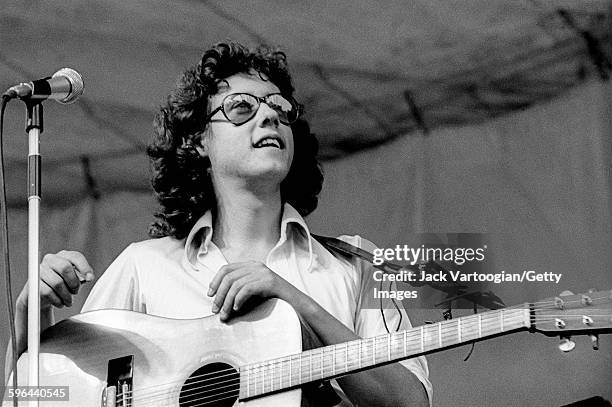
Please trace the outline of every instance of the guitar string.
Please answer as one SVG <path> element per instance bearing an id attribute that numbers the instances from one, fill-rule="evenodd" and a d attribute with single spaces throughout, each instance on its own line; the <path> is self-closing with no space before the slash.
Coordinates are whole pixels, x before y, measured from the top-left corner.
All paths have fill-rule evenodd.
<path id="1" fill-rule="evenodd" d="M 240 389 L 238 384 L 238 388 L 232 391 L 228 391 L 213 395 L 202 397 L 198 399 L 188 401 L 191 403 L 195 402 L 204 401 L 203 403 L 197 404 L 193 404 L 192 403 L 193 407 L 197 406 L 201 406 L 212 403 L 222 400 L 239 397 L 239 393 L 235 393 Z M 220 396 L 225 395 L 224 397 L 218 397 L 213 400 L 203 401 L 214 396 Z M 230 387 L 228 386 L 223 386 L 223 388 Z M 262 383 L 262 386 L 265 386 L 265 383 Z M 272 386 L 271 391 L 275 389 Z"/>
<path id="2" fill-rule="evenodd" d="M 329 363 L 324 363 L 320 369 L 321 370 L 320 374 L 325 375 L 326 371 L 333 372 L 333 368 L 334 366 L 332 361 L 326 361 Z M 267 387 L 266 372 L 262 371 L 263 375 L 262 380 L 256 380 L 256 386 Z M 388 352 L 386 348 L 384 349 L 380 349 L 376 352 L 375 357 L 379 359 Z M 153 399 L 150 395 L 149 397 L 134 397 L 134 400 L 140 401 Z M 359 366 L 358 362 L 351 362 L 351 368 Z M 161 392 L 159 395 L 160 397 L 165 398 L 166 396 L 166 392 Z M 215 395 L 221 395 L 231 392 L 223 392 Z M 270 388 L 273 389 L 274 387 L 274 383 L 272 383 Z M 231 393 L 235 395 L 237 393 L 233 390 Z M 204 394 L 208 391 L 203 391 L 199 393 Z M 312 355 L 318 358 L 320 355 Z M 236 378 L 240 378 L 234 375 L 234 381 Z M 208 396 L 203 398 L 213 397 L 212 396 Z M 192 397 L 196 394 L 191 394 Z M 454 334 L 453 337 L 457 337 Z M 299 376 L 305 376 L 304 374 Z M 239 382 L 237 387 L 239 388 Z M 156 395 L 151 395 L 154 397 Z M 370 345 L 373 347 L 373 344 Z M 333 352 L 329 352 L 330 354 Z M 194 390 L 198 390 L 197 388 Z M 437 335 L 437 329 L 436 332 Z"/>
<path id="3" fill-rule="evenodd" d="M 265 374 L 266 374 L 265 370 L 268 369 L 268 371 L 270 371 L 272 366 L 268 365 L 269 366 L 262 366 L 262 368 L 264 376 L 263 380 L 265 381 Z M 325 369 L 328 369 L 328 367 L 324 366 L 323 365 L 322 370 L 325 371 Z M 346 348 L 347 346 L 348 345 L 341 344 L 339 345 Z M 495 315 L 493 320 L 498 319 L 498 318 L 494 318 L 499 315 Z M 482 314 L 480 315 L 484 316 L 488 316 L 490 315 Z M 572 317 L 582 317 L 580 316 L 569 316 Z M 381 352 L 385 352 L 385 351 L 384 347 Z M 262 386 L 265 386 L 265 383 L 263 383 Z M 566 315 L 561 315 L 567 317 L 569 317 Z M 404 336 L 402 335 L 404 334 L 400 333 L 398 334 Z M 273 384 L 271 384 L 272 387 L 270 388 L 273 388 Z M 274 376 L 274 374 L 272 371 L 272 375 Z M 543 316 L 539 318 L 542 319 Z M 374 346 L 373 344 L 370 346 Z M 317 356 L 319 355 L 315 355 L 315 357 Z M 508 320 L 507 323 L 509 323 Z M 214 372 L 217 373 L 219 372 Z M 143 389 L 138 389 L 141 390 Z"/>
<path id="4" fill-rule="evenodd" d="M 234 376 L 233 385 L 228 385 L 219 387 L 215 390 L 216 392 L 215 396 L 223 395 L 229 393 L 233 395 L 230 397 L 236 397 L 236 392 L 239 388 L 239 378 Z M 188 396 L 192 397 L 198 395 L 203 395 L 211 392 L 206 390 L 198 393 L 193 393 Z M 226 391 L 219 394 L 219 390 L 228 388 L 232 388 L 233 387 L 230 391 Z M 208 395 L 210 396 L 205 396 L 200 399 L 205 399 L 213 397 L 213 395 Z M 274 390 L 274 383 L 270 383 L 270 389 Z M 324 366 L 323 370 L 329 369 L 329 366 Z M 262 386 L 266 386 L 266 384 L 262 382 Z M 384 349 L 380 351 L 384 353 Z M 238 383 L 235 382 L 238 380 Z M 265 376 L 264 379 L 265 382 Z"/>
<path id="5" fill-rule="evenodd" d="M 274 388 L 274 386 L 272 382 L 270 389 L 273 390 Z M 265 383 L 266 382 L 262 383 L 262 386 L 266 387 Z M 330 368 L 328 367 L 323 367 L 323 370 Z M 232 397 L 235 397 L 235 391 L 231 393 L 234 394 Z M 210 396 L 209 396 L 205 398 L 212 397 Z M 265 376 L 263 380 L 265 381 Z M 381 351 L 384 352 L 384 349 Z M 225 386 L 223 387 L 227 387 L 229 386 Z M 235 379 L 237 379 L 236 377 Z M 205 391 L 204 393 L 206 393 Z M 265 375 L 265 372 L 264 373 Z"/>
<path id="6" fill-rule="evenodd" d="M 216 372 L 193 376 L 192 378 L 205 377 L 211 375 L 218 376 L 222 372 L 235 372 L 235 369 L 229 368 L 231 369 L 226 369 L 220 370 Z M 517 310 L 515 309 L 525 310 L 525 305 L 529 305 L 526 302 L 525 304 L 521 304 L 510 307 L 505 308 L 502 310 Z M 485 318 L 489 317 L 494 319 L 498 319 L 500 313 L 495 313 L 493 316 L 487 313 L 476 314 Z M 532 304 L 544 304 L 555 305 L 558 304 L 554 301 L 540 301 Z M 291 358 L 289 356 L 282 358 L 274 363 L 283 363 L 287 361 L 286 359 Z M 257 363 L 251 365 L 247 365 L 244 367 L 257 368 Z M 475 315 L 464 316 L 462 320 L 466 320 L 471 317 L 475 317 Z M 573 301 L 569 300 L 565 303 L 576 302 L 580 302 L 583 300 L 577 300 Z M 414 335 L 419 336 L 420 332 L 414 332 Z M 139 391 L 145 390 L 147 388 L 140 388 Z M 416 331 L 419 328 L 412 328 L 413 329 Z M 337 346 L 341 346 L 344 344 L 337 344 Z M 450 327 L 449 329 L 454 329 L 454 327 Z M 381 336 L 386 337 L 386 334 Z M 364 342 L 368 339 L 363 339 Z M 310 351 L 317 351 L 317 349 L 313 349 L 315 350 Z M 156 386 L 149 386 L 152 387 L 158 387 Z M 596 298 L 597 300 L 602 298 Z M 181 382 L 180 380 L 176 383 Z M 535 307 L 537 312 L 537 307 Z M 450 322 L 455 322 L 451 320 Z M 444 321 L 442 323 L 444 326 Z M 302 353 L 307 353 L 307 351 Z"/>
<path id="7" fill-rule="evenodd" d="M 392 350 L 394 347 L 399 348 L 398 340 L 403 340 L 403 331 L 392 334 L 393 338 L 392 340 L 395 346 L 392 346 L 391 349 L 387 346 L 386 348 L 379 348 L 377 352 L 382 354 L 386 353 L 390 350 L 394 353 L 397 353 L 397 350 Z M 348 345 L 342 344 L 337 344 L 336 347 L 337 347 L 334 351 L 330 351 L 329 354 L 336 353 L 336 354 L 349 353 L 349 352 L 353 353 L 358 350 L 355 346 L 355 349 L 350 349 L 351 344 L 349 341 Z M 286 357 L 285 359 L 289 358 L 291 360 L 284 360 L 287 362 L 296 361 L 297 365 L 301 358 L 303 363 L 303 358 L 301 355 L 296 358 L 294 354 L 292 358 Z M 271 370 L 269 364 L 267 364 L 262 366 L 263 370 L 267 369 Z M 519 316 L 513 316 L 514 319 L 518 318 L 522 321 L 524 318 L 523 314 Z M 432 336 L 438 336 L 438 329 L 435 329 L 435 333 L 432 329 Z M 448 340 L 448 328 L 442 335 Z M 368 348 L 373 348 L 375 344 L 372 343 L 368 344 Z M 349 361 L 348 364 L 355 364 L 359 365 L 358 362 Z M 509 323 L 517 322 L 515 321 L 509 321 L 509 318 L 503 318 Z M 235 379 L 234 375 L 229 374 L 224 376 L 234 376 L 234 378 L 229 379 L 228 381 L 231 381 Z M 465 330 L 463 331 L 465 336 L 471 333 Z M 329 366 L 333 365 L 333 361 L 327 361 Z M 282 369 L 278 375 L 280 381 L 282 374 Z M 476 328 L 472 327 L 472 331 L 476 332 Z M 454 332 L 452 337 L 458 337 Z M 323 371 L 328 367 L 323 366 Z M 498 318 L 495 318 L 495 322 L 497 323 Z M 196 382 L 191 382 L 190 385 L 192 385 Z M 377 340 L 377 342 L 382 342 L 382 340 Z M 407 336 L 406 334 L 407 339 L 412 339 Z M 314 355 L 315 357 L 319 357 L 319 355 Z M 226 383 L 224 382 L 219 382 L 216 384 L 222 383 Z M 379 359 L 378 355 L 374 356 Z M 496 328 L 494 332 L 498 332 Z M 267 373 L 263 372 L 264 376 Z M 217 377 L 224 377 L 221 375 Z M 420 337 L 420 331 L 418 335 Z M 387 342 L 386 338 L 384 342 Z M 368 342 L 373 342 L 372 340 Z"/>
<path id="8" fill-rule="evenodd" d="M 590 295 L 591 299 L 596 301 L 599 299 L 603 299 L 608 300 L 610 297 L 610 290 L 605 292 L 593 293 Z M 532 304 L 548 304 L 553 306 L 557 306 L 559 298 L 549 300 L 536 302 Z M 564 302 L 569 305 L 574 303 L 578 303 L 583 302 L 583 299 L 571 300 L 567 299 L 563 299 Z M 519 305 L 506 308 L 504 309 L 511 309 L 519 307 L 523 307 L 527 304 L 519 304 Z M 601 294 L 604 293 L 608 293 L 603 297 L 599 298 L 594 296 L 593 294 Z M 263 373 L 265 374 L 265 369 L 271 370 L 269 367 L 262 366 Z M 160 385 L 147 386 L 150 388 L 160 388 Z M 136 390 L 137 392 L 144 391 L 146 388 L 140 388 Z M 286 362 L 286 358 L 275 364 Z M 176 381 L 176 383 L 180 383 L 184 381 L 184 379 Z M 487 313 L 482 313 L 481 316 L 487 316 Z M 567 317 L 565 314 L 559 317 Z M 215 372 L 211 374 L 217 374 L 221 372 Z M 99 365 L 104 364 L 103 360 Z M 295 360 L 292 356 L 291 360 Z M 535 307 L 536 311 L 539 308 Z M 496 313 L 495 316 L 499 316 Z M 233 371 L 231 368 L 229 371 Z M 101 347 L 104 348 L 104 346 Z"/>
<path id="9" fill-rule="evenodd" d="M 217 376 L 219 373 L 224 372 L 233 373 L 236 369 L 230 368 L 217 371 L 217 372 L 201 374 L 201 375 L 192 376 L 192 378 L 202 378 L 213 375 Z M 420 330 L 417 326 L 408 330 L 413 330 L 414 332 L 409 334 L 408 333 L 409 337 L 416 336 L 416 337 L 420 336 Z M 499 315 L 498 314 L 492 315 L 486 314 L 478 314 L 485 318 L 498 319 Z M 293 358 L 294 355 L 290 355 L 279 359 L 276 363 L 282 363 L 287 362 L 288 358 Z M 518 305 L 511 307 L 505 308 L 505 310 L 513 309 L 517 308 L 523 310 L 522 305 Z M 312 352 L 316 352 L 321 348 L 318 348 L 303 352 L 303 354 Z M 248 366 L 252 368 L 258 368 L 257 363 L 249 365 L 245 365 L 245 367 Z M 362 339 L 362 341 L 368 341 L 372 338 L 365 338 L 367 339 Z M 145 390 L 149 388 L 141 388 L 137 390 L 140 391 Z M 443 329 L 453 329 L 451 326 L 451 328 L 443 327 Z M 403 335 L 403 331 L 396 333 Z M 426 329 L 431 329 L 428 325 Z M 349 344 L 354 341 L 348 341 Z M 358 342 L 355 346 L 359 346 Z M 473 317 L 473 315 L 469 315 L 471 316 L 466 317 Z M 343 344 L 336 344 L 340 346 Z M 183 380 L 175 382 L 178 383 Z M 156 386 L 149 386 L 152 387 L 158 387 Z M 170 384 L 174 382 L 169 382 Z M 381 335 L 385 337 L 385 335 Z"/>
<path id="10" fill-rule="evenodd" d="M 230 372 L 234 372 L 234 369 L 226 369 L 215 372 L 205 374 L 197 376 L 193 376 L 193 378 L 200 377 L 204 377 L 210 375 L 217 375 L 224 371 Z M 523 304 L 516 306 L 505 308 L 505 310 L 517 309 L 524 310 Z M 496 319 L 499 317 L 499 313 L 492 316 L 487 314 L 479 314 L 480 316 L 485 318 L 490 317 Z M 287 357 L 286 357 L 279 361 L 279 363 L 286 362 Z M 420 332 L 414 332 L 415 336 L 420 336 Z M 464 320 L 475 316 L 471 315 L 466 317 Z M 252 365 L 248 365 L 256 368 L 257 363 Z M 551 301 L 549 302 L 552 304 L 555 302 Z M 450 327 L 450 329 L 454 329 L 454 327 Z M 338 346 L 342 346 L 342 344 L 338 344 Z M 543 301 L 539 303 L 545 303 Z M 144 390 L 143 388 L 138 390 Z M 150 387 L 155 387 L 154 385 Z"/>
<path id="11" fill-rule="evenodd" d="M 262 372 L 264 376 L 262 379 L 262 386 L 265 387 L 265 377 L 266 371 L 265 373 L 266 368 L 269 372 L 273 369 L 272 363 L 268 365 L 261 365 Z M 498 312 L 493 315 L 487 314 L 480 314 L 481 317 L 490 317 L 492 318 L 488 318 L 494 321 L 498 320 L 501 313 Z M 331 349 L 329 353 L 335 352 L 339 349 L 342 349 L 342 347 L 347 348 L 342 352 L 348 352 L 348 347 L 351 345 L 345 344 L 338 344 L 333 351 Z M 518 306 L 519 308 L 520 306 L 519 310 L 524 311 L 524 305 L 526 304 L 522 304 L 522 305 L 506 308 L 503 310 L 516 310 Z M 293 357 L 287 357 L 283 358 L 283 360 L 276 362 L 275 361 L 276 364 L 284 362 L 286 362 L 288 358 L 290 360 L 295 360 L 295 356 L 291 356 Z M 222 371 L 218 371 L 207 375 L 213 375 L 214 373 L 216 379 L 217 379 L 224 376 L 217 374 Z M 561 315 L 559 316 L 566 317 L 575 317 L 582 318 L 581 314 L 576 316 L 572 315 Z M 239 381 L 240 376 L 238 372 L 237 371 L 234 375 L 234 380 L 238 379 Z M 537 317 L 541 320 L 545 317 L 553 318 L 551 316 L 547 315 L 545 316 L 544 315 Z M 381 353 L 387 353 L 388 351 L 388 347 L 386 348 L 381 349 Z M 504 318 L 504 323 L 506 323 L 511 324 L 512 322 L 506 319 L 508 319 L 509 318 Z M 324 373 L 327 368 L 330 368 L 324 365 L 321 368 L 321 369 Z M 367 341 L 373 343 L 369 344 L 365 344 L 367 345 L 365 346 L 374 347 L 374 345 L 373 341 Z M 319 354 L 315 354 L 313 355 L 309 355 L 310 358 L 321 356 Z M 546 301 L 549 303 L 554 304 L 558 303 L 555 301 Z M 448 328 L 453 330 L 453 332 L 456 331 L 456 327 L 450 327 Z M 394 335 L 402 336 L 403 338 L 403 333 L 397 333 Z M 515 318 L 519 318 L 522 319 L 524 315 L 519 315 Z M 433 332 L 435 330 L 434 329 L 429 329 L 431 330 L 433 335 L 437 332 Z M 570 304 L 568 303 L 573 302 L 575 301 L 567 301 L 566 299 L 565 303 Z M 420 332 L 414 332 L 414 334 L 418 334 L 418 336 L 420 336 Z M 271 383 L 271 389 L 275 388 L 274 387 L 273 383 Z M 302 358 L 301 354 L 297 357 L 302 360 Z M 156 387 L 158 388 L 162 386 L 157 385 L 159 386 L 150 386 L 152 387 Z M 330 362 L 332 368 L 333 370 L 333 362 Z M 580 302 L 583 300 L 576 300 L 575 302 Z M 470 335 L 466 332 L 464 332 L 464 335 Z M 447 332 L 442 334 L 443 336 L 449 332 Z M 274 376 L 274 372 L 272 372 L 272 377 Z M 468 317 L 472 317 L 474 316 L 469 316 L 465 318 L 467 319 Z M 386 335 L 382 336 L 386 339 Z M 252 368 L 254 368 L 250 365 L 247 365 Z M 192 385 L 196 382 L 192 382 L 191 385 Z M 544 301 L 540 302 L 538 303 L 544 303 Z M 255 379 L 256 381 L 255 383 L 257 384 L 257 379 Z M 440 329 L 436 329 L 435 331 L 437 331 Z M 231 369 L 227 369 L 229 370 L 234 371 Z M 384 339 L 380 341 L 381 343 Z M 140 390 L 144 390 L 142 389 L 137 389 Z M 375 358 L 378 356 L 374 356 Z M 497 330 L 493 331 L 496 332 Z M 455 337 L 455 335 L 452 336 Z M 412 336 L 414 335 L 409 335 Z M 300 379 L 301 381 L 301 376 Z"/>
<path id="12" fill-rule="evenodd" d="M 266 363 L 259 366 L 249 366 L 252 370 L 260 368 L 265 377 L 267 371 L 271 371 L 279 364 L 293 361 L 297 363 L 298 359 L 302 359 L 303 363 L 308 363 L 308 358 L 312 359 L 324 357 L 321 353 L 327 353 L 318 351 L 319 348 L 313 350 L 304 352 L 301 354 L 287 356 L 273 362 Z M 195 381 L 190 382 L 190 385 L 224 377 L 235 376 L 238 372 L 232 369 L 225 369 L 213 373 L 203 374 L 199 378 L 206 376 L 215 376 L 212 378 L 207 378 L 203 380 Z M 374 346 L 373 339 L 377 339 L 377 343 L 387 342 L 386 335 L 370 338 L 363 340 L 362 352 L 369 354 Z M 339 352 L 337 350 L 347 348 L 344 344 L 336 344 L 336 350 L 330 350 L 327 352 L 330 356 L 334 353 L 345 353 L 344 349 Z M 406 335 L 407 341 L 420 336 L 420 328 L 414 328 L 419 332 L 414 332 Z M 324 365 L 320 368 L 324 371 L 328 368 L 331 372 L 333 362 L 328 360 L 324 359 Z M 448 334 L 451 330 L 456 331 L 455 327 L 442 327 L 442 335 L 448 339 Z M 359 349 L 359 344 L 349 342 L 347 351 L 353 352 Z M 375 357 L 379 359 L 379 355 L 385 354 L 387 351 L 386 347 L 378 349 Z M 424 329 L 431 330 L 431 337 L 438 336 L 439 329 L 432 329 L 428 327 Z M 403 331 L 393 334 L 403 340 Z M 134 391 L 134 393 L 142 394 L 144 387 Z M 498 320 L 498 316 L 492 316 L 487 315 L 492 320 Z M 512 317 L 516 319 L 523 319 L 522 315 Z M 223 372 L 232 372 L 228 374 L 220 375 Z M 185 380 L 181 380 L 174 383 L 181 383 Z M 472 331 L 476 332 L 478 330 L 474 327 Z M 150 388 L 159 387 L 161 386 L 150 386 Z M 504 319 L 509 323 L 509 318 Z M 495 329 L 491 333 L 499 331 Z M 358 362 L 352 362 L 358 366 Z M 488 322 L 483 318 L 483 322 Z M 455 333 L 452 337 L 456 337 Z M 241 371 L 245 371 L 244 367 Z M 196 378 L 196 375 L 191 378 Z"/>
<path id="13" fill-rule="evenodd" d="M 218 401 L 218 400 L 230 398 L 236 398 L 240 396 L 240 383 L 238 382 L 232 386 L 228 385 L 220 387 L 220 389 L 233 387 L 233 389 L 219 393 L 218 390 L 214 394 L 198 398 L 199 399 L 191 399 L 190 402 L 191 403 L 198 401 L 202 401 L 211 398 L 216 397 L 212 400 L 206 401 L 202 404 L 197 404 L 200 405 L 209 404 L 209 403 Z M 266 386 L 265 379 L 265 375 L 261 384 L 263 393 L 267 391 Z M 205 394 L 211 391 L 198 392 L 200 393 L 191 394 L 190 397 L 197 395 Z M 270 391 L 274 391 L 274 385 L 271 379 Z M 323 371 L 330 368 L 328 367 L 324 367 Z M 238 377 L 234 378 L 238 380 Z M 384 352 L 384 348 L 382 351 Z M 223 396 L 225 397 L 218 397 Z"/>
<path id="14" fill-rule="evenodd" d="M 240 386 L 238 382 L 232 386 L 230 385 L 220 387 L 220 389 L 231 387 L 235 388 L 232 390 L 221 392 L 222 393 L 216 392 L 215 394 L 202 397 L 195 399 L 190 400 L 189 403 L 203 401 L 205 402 L 201 404 L 195 404 L 192 406 L 196 406 L 202 405 L 209 404 L 220 400 L 232 398 L 236 398 L 240 396 L 239 390 Z M 210 391 L 206 391 L 189 395 L 192 397 L 196 395 L 205 394 Z M 262 388 L 265 393 L 265 376 L 263 379 Z M 274 387 L 271 383 L 270 391 L 274 391 Z M 205 401 L 204 400 L 217 396 L 212 400 Z M 225 396 L 223 397 L 218 397 L 219 396 Z M 384 349 L 381 351 L 384 352 Z"/>

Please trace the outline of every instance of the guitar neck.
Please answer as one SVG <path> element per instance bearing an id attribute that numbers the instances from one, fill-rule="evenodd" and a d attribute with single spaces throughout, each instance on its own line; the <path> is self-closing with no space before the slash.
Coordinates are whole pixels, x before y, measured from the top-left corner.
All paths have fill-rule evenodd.
<path id="1" fill-rule="evenodd" d="M 521 306 L 491 311 L 426 325 L 399 332 L 322 347 L 282 358 L 247 365 L 240 367 L 240 399 L 245 400 L 285 390 L 315 381 L 324 380 L 344 375 L 444 349 L 458 345 L 531 327 L 530 310 L 526 303 Z"/>

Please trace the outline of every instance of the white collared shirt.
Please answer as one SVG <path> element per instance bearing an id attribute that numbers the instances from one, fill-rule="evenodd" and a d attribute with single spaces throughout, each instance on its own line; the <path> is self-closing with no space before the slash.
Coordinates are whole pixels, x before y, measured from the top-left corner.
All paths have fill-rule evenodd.
<path id="1" fill-rule="evenodd" d="M 175 319 L 198 318 L 212 315 L 212 298 L 207 295 L 209 285 L 219 268 L 228 263 L 220 250 L 212 241 L 212 216 L 210 210 L 196 222 L 186 239 L 178 240 L 169 236 L 130 244 L 115 260 L 98 280 L 82 308 L 82 312 L 100 309 L 119 308 Z M 294 208 L 285 203 L 281 223 L 281 234 L 279 240 L 266 259 L 266 266 L 312 298 L 337 319 L 362 338 L 387 333 L 379 309 L 363 309 L 359 306 L 364 301 L 370 265 L 358 259 L 349 260 L 333 254 L 312 238 L 304 220 Z M 427 391 L 431 405 L 432 388 L 428 378 L 428 369 L 424 356 L 400 362 L 420 379 Z M 370 251 L 376 246 L 358 236 L 340 236 L 342 240 Z M 396 329 L 401 315 L 396 309 L 385 310 L 385 318 L 389 329 Z M 402 309 L 400 329 L 409 329 L 412 325 Z M 351 406 L 343 393 L 339 392 L 343 400 L 341 406 Z"/>

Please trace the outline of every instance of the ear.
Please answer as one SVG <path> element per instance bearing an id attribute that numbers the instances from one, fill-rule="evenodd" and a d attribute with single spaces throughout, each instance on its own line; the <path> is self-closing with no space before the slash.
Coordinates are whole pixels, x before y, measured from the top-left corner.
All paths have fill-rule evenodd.
<path id="1" fill-rule="evenodd" d="M 208 156 L 206 147 L 202 145 L 203 146 L 197 145 L 196 144 L 195 148 L 202 157 L 206 157 Z"/>
<path id="2" fill-rule="evenodd" d="M 208 157 L 208 144 L 209 136 L 208 132 L 203 132 L 200 136 L 200 142 L 198 143 L 194 143 L 195 148 L 198 153 L 203 157 Z"/>

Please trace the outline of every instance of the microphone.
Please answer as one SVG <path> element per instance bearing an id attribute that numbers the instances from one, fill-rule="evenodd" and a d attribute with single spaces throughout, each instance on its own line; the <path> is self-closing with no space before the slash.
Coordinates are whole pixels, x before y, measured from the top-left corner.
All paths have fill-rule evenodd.
<path id="1" fill-rule="evenodd" d="M 49 77 L 26 83 L 21 83 L 10 88 L 2 95 L 11 98 L 15 98 L 39 100 L 52 99 L 60 103 L 65 104 L 73 103 L 83 92 L 84 86 L 82 78 L 80 74 L 74 70 L 69 68 L 62 68 Z"/>

